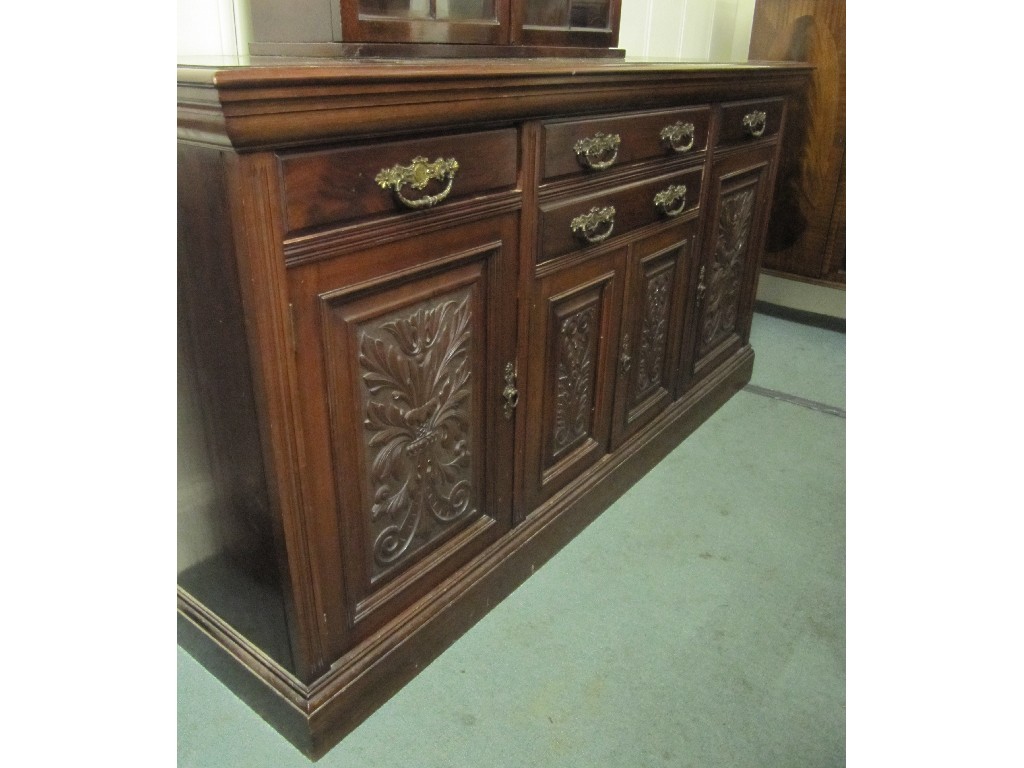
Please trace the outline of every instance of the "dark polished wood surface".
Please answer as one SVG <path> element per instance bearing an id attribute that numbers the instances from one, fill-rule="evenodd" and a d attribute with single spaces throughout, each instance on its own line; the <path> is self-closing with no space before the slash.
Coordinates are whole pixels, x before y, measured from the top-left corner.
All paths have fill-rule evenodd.
<path id="1" fill-rule="evenodd" d="M 181 641 L 307 754 L 321 755 L 564 544 L 748 380 L 754 355 L 748 344 L 755 286 L 789 100 L 807 81 L 806 65 L 695 65 L 607 60 L 352 62 L 272 59 L 184 65 L 179 70 L 179 261 L 186 272 L 179 322 L 188 341 L 180 364 L 186 381 L 221 372 L 201 421 L 226 482 L 242 476 L 261 493 L 258 516 L 244 505 L 221 504 L 215 513 L 246 561 L 249 582 L 269 585 L 274 601 L 251 600 L 248 617 L 232 611 L 218 595 L 234 588 L 210 566 L 215 590 L 180 589 Z M 662 142 L 667 125 L 693 123 L 693 147 L 677 152 L 688 132 Z"/>
<path id="2" fill-rule="evenodd" d="M 757 0 L 752 27 L 749 55 L 766 59 L 806 61 L 815 67 L 803 96 L 793 102 L 794 109 L 781 152 L 778 180 L 766 247 L 764 266 L 777 275 L 838 287 L 845 286 L 845 0 Z"/>

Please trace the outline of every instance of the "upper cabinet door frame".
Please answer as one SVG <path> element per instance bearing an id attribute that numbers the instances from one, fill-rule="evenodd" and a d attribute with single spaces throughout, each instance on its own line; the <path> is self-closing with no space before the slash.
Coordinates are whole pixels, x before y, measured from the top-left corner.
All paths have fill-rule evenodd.
<path id="1" fill-rule="evenodd" d="M 572 26 L 572 22 L 555 24 L 548 26 L 530 22 L 527 11 L 527 0 L 518 0 L 512 5 L 511 30 L 511 41 L 513 45 L 562 47 L 611 48 L 618 44 L 620 20 L 620 0 L 607 0 L 607 24 L 604 28 Z M 567 7 L 567 15 L 572 13 L 571 5 L 585 5 L 573 0 L 560 0 Z"/>

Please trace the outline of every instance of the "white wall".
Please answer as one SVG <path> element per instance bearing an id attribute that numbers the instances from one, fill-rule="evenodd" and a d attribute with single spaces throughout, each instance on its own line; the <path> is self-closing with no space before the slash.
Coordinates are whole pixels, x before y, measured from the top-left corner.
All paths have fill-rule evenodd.
<path id="1" fill-rule="evenodd" d="M 622 0 L 619 47 L 625 48 L 628 56 L 656 58 L 687 59 L 702 61 L 746 60 L 754 9 L 755 0 Z"/>
<path id="2" fill-rule="evenodd" d="M 622 0 L 622 9 L 619 47 L 624 48 L 628 56 L 706 61 L 746 60 L 755 0 Z M 248 0 L 178 0 L 178 56 L 247 54 Z"/>
<path id="3" fill-rule="evenodd" d="M 242 38 L 248 26 L 243 15 L 248 13 L 248 0 L 177 0 L 177 53 L 179 57 L 202 55 L 234 55 L 247 53 L 248 42 Z"/>

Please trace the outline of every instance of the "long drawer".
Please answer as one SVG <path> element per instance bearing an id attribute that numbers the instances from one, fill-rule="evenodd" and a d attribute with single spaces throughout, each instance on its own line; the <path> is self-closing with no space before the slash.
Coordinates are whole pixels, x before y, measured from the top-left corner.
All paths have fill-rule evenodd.
<path id="1" fill-rule="evenodd" d="M 618 167 L 634 162 L 663 158 L 676 158 L 686 155 L 694 155 L 707 150 L 710 107 L 700 107 L 550 122 L 543 126 L 542 180 L 547 181 L 555 178 Z"/>
<path id="2" fill-rule="evenodd" d="M 545 261 L 575 250 L 593 245 L 653 223 L 678 217 L 698 209 L 704 166 L 699 166 L 688 170 L 662 175 L 651 179 L 611 188 L 579 197 L 560 197 L 540 205 L 539 246 L 537 261 Z"/>
<path id="3" fill-rule="evenodd" d="M 284 191 L 285 228 L 291 232 L 383 214 L 426 209 L 471 196 L 516 187 L 518 160 L 517 130 L 509 129 L 431 137 L 386 143 L 338 148 L 309 153 L 281 154 L 279 160 Z"/>

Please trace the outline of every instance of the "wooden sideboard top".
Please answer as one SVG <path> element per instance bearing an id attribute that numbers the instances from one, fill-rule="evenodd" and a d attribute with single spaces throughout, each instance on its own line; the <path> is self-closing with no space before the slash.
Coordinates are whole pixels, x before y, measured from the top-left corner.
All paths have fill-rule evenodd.
<path id="1" fill-rule="evenodd" d="M 192 58 L 178 63 L 178 137 L 183 140 L 247 150 L 299 146 L 323 141 L 440 129 L 448 126 L 531 119 L 555 115 L 669 106 L 685 101 L 732 99 L 789 93 L 804 83 L 813 66 L 795 62 L 692 62 L 637 59 L 483 59 L 351 60 L 245 56 Z"/>

